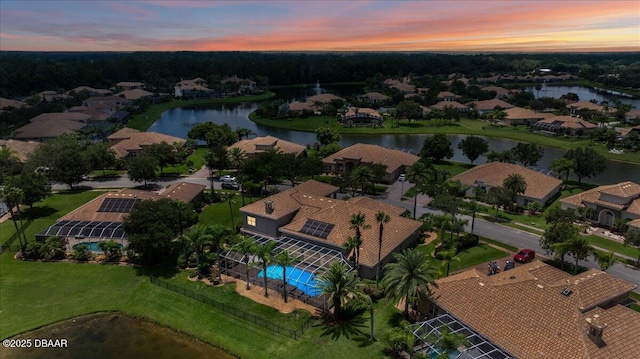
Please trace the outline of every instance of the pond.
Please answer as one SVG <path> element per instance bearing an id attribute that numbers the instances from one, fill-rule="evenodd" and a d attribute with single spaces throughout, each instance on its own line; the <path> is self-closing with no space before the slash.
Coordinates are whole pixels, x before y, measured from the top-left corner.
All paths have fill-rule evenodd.
<path id="1" fill-rule="evenodd" d="M 249 114 L 259 107 L 257 103 L 242 103 L 238 104 L 215 105 L 208 108 L 193 109 L 175 108 L 165 111 L 160 118 L 148 130 L 185 138 L 189 130 L 194 124 L 210 121 L 220 124 L 229 123 L 232 128 L 243 127 L 252 129 L 258 136 L 271 135 L 289 141 L 302 144 L 311 144 L 315 142 L 315 133 L 279 129 L 260 125 L 249 120 Z M 384 147 L 410 149 L 416 153 L 420 151 L 427 134 L 400 134 L 364 135 L 342 134 L 341 146 L 345 147 L 357 143 L 363 143 L 376 144 Z M 608 166 L 605 172 L 591 179 L 585 179 L 585 181 L 596 184 L 607 184 L 629 180 L 640 184 L 640 166 L 636 165 L 613 161 L 608 161 Z M 500 152 L 515 147 L 519 142 L 515 140 L 499 138 L 485 138 L 489 143 L 490 150 L 494 150 Z M 556 148 L 544 147 L 544 156 L 537 166 L 541 168 L 548 168 L 554 159 L 564 156 L 564 151 Z M 468 162 L 468 160 L 457 147 L 458 143 L 466 137 L 466 135 L 449 135 L 454 151 L 454 156 L 450 160 L 460 162 Z M 486 162 L 486 157 L 481 157 L 474 162 L 478 164 Z"/>
<path id="2" fill-rule="evenodd" d="M 599 105 L 603 101 L 608 101 L 610 106 L 614 106 L 613 101 L 617 99 L 623 103 L 630 104 L 636 109 L 640 109 L 640 99 L 614 95 L 605 91 L 583 86 L 565 86 L 543 85 L 541 89 L 537 91 L 535 87 L 527 87 L 525 90 L 534 94 L 535 98 L 546 97 L 559 99 L 562 96 L 570 92 L 578 95 L 580 101 L 585 101 L 596 100 Z"/>
<path id="3" fill-rule="evenodd" d="M 32 348 L 0 348 L 0 357 L 4 359 L 57 358 L 66 359 L 79 358 L 105 359 L 118 358 L 162 359 L 187 358 L 232 359 L 236 357 L 192 337 L 155 324 L 147 321 L 136 319 L 118 314 L 110 313 L 80 317 L 17 336 L 11 339 L 31 339 Z M 35 348 L 36 344 L 41 347 L 45 343 L 41 340 L 46 338 L 46 343 L 63 345 L 66 339 L 66 347 Z"/>

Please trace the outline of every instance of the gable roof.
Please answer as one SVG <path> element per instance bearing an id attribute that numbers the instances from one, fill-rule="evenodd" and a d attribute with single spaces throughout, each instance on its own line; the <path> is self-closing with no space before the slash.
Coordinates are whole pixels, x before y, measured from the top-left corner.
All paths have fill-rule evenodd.
<path id="1" fill-rule="evenodd" d="M 626 294 L 637 286 L 596 270 L 592 270 L 577 276 L 571 276 L 551 284 L 551 279 L 544 276 L 545 271 L 539 270 L 548 265 L 538 260 L 489 277 L 475 269 L 437 280 L 438 287 L 433 289 L 433 294 L 430 298 L 439 306 L 472 327 L 493 342 L 519 358 L 603 358 L 624 357 L 615 354 L 628 352 L 630 344 L 635 348 L 640 348 L 640 342 L 634 340 L 614 347 L 609 344 L 619 344 L 622 338 L 629 338 L 630 333 L 621 333 L 619 329 L 623 326 L 635 331 L 636 336 L 640 334 L 640 314 L 627 308 L 614 310 L 592 309 L 598 303 L 606 303 Z M 609 327 L 603 332 L 607 350 L 601 350 L 587 337 L 585 317 L 607 312 L 613 318 L 621 317 L 619 321 L 607 321 Z M 568 295 L 561 294 L 565 288 L 572 292 Z M 628 320 L 637 322 L 629 328 Z"/>
<path id="2" fill-rule="evenodd" d="M 145 146 L 153 144 L 158 144 L 164 142 L 171 144 L 178 143 L 183 144 L 187 141 L 181 138 L 154 132 L 140 132 L 136 130 L 124 128 L 108 137 L 109 140 L 119 139 L 121 140 L 111 146 L 118 158 L 122 158 L 127 156 L 131 152 L 139 151 Z"/>
<path id="3" fill-rule="evenodd" d="M 513 107 L 503 111 L 507 114 L 506 119 L 513 120 L 523 119 L 526 120 L 538 120 L 556 116 L 550 113 L 546 113 L 536 112 L 532 110 L 519 107 Z"/>
<path id="4" fill-rule="evenodd" d="M 369 92 L 365 94 L 360 96 L 361 98 L 372 99 L 379 101 L 384 101 L 390 99 L 390 97 L 378 92 Z"/>
<path id="5" fill-rule="evenodd" d="M 30 123 L 15 130 L 14 138 L 19 139 L 29 139 L 33 138 L 40 139 L 44 139 L 55 138 L 63 134 L 71 134 L 78 130 L 82 129 L 86 124 L 78 121 L 61 119 L 52 119 L 48 120 L 41 120 Z"/>
<path id="6" fill-rule="evenodd" d="M 40 144 L 40 142 L 30 141 L 22 141 L 11 139 L 4 140 L 0 138 L 0 148 L 8 148 L 11 152 L 15 154 L 18 159 L 23 162 L 28 158 L 28 156 L 36 150 Z"/>
<path id="7" fill-rule="evenodd" d="M 581 118 L 577 117 L 567 116 L 554 116 L 539 121 L 533 126 L 539 126 L 545 124 L 553 125 L 557 125 L 563 128 L 572 129 L 592 129 L 597 128 L 597 125 L 586 121 Z"/>
<path id="8" fill-rule="evenodd" d="M 339 97 L 335 95 L 328 93 L 322 93 L 324 94 L 320 94 L 312 96 L 307 97 L 306 102 L 315 103 L 313 102 L 318 102 L 325 103 L 323 104 L 329 103 L 333 100 L 344 100 L 344 98 Z"/>
<path id="9" fill-rule="evenodd" d="M 626 209 L 627 212 L 640 216 L 640 185 L 630 181 L 626 181 L 620 183 L 609 185 L 600 186 L 559 200 L 562 204 L 569 205 L 573 207 L 582 207 L 586 204 L 597 204 L 603 207 L 614 208 L 621 210 Z M 610 202 L 601 198 L 601 194 L 606 194 L 618 197 L 630 199 L 628 203 L 624 204 Z"/>
<path id="10" fill-rule="evenodd" d="M 420 159 L 420 157 L 403 151 L 393 149 L 389 149 L 376 145 L 358 143 L 343 149 L 323 159 L 323 163 L 328 164 L 333 164 L 337 160 L 350 159 L 354 159 L 358 160 L 362 163 L 382 164 L 387 166 L 386 173 L 392 173 L 402 166 L 411 166 Z"/>
<path id="11" fill-rule="evenodd" d="M 153 95 L 153 93 L 142 89 L 134 89 L 130 90 L 127 90 L 117 93 L 116 96 L 121 96 L 128 100 L 136 100 L 144 97 L 148 97 Z"/>
<path id="12" fill-rule="evenodd" d="M 122 199 L 159 200 L 157 199 L 165 198 L 153 192 L 131 189 L 123 189 L 116 192 L 107 192 L 86 203 L 73 211 L 61 217 L 58 221 L 69 220 L 79 221 L 114 222 L 123 222 L 128 213 L 112 212 L 99 212 L 100 207 L 105 199 L 113 198 Z"/>
<path id="13" fill-rule="evenodd" d="M 476 109 L 480 111 L 489 111 L 493 110 L 497 107 L 501 108 L 502 110 L 507 109 L 514 108 L 514 106 L 502 100 L 495 98 L 493 99 L 481 101 L 474 101 L 470 102 L 476 105 Z"/>
<path id="14" fill-rule="evenodd" d="M 549 195 L 551 192 L 562 184 L 561 180 L 515 164 L 499 162 L 489 162 L 489 163 L 478 165 L 462 173 L 450 178 L 451 182 L 458 180 L 463 184 L 474 187 L 478 186 L 479 182 L 492 187 L 502 186 L 504 180 L 512 173 L 520 174 L 524 179 L 528 187 L 523 196 L 531 198 L 542 199 Z"/>
<path id="15" fill-rule="evenodd" d="M 429 107 L 432 109 L 444 110 L 448 107 L 452 107 L 457 109 L 460 110 L 464 110 L 468 109 L 468 107 L 456 101 L 441 101 Z"/>
<path id="16" fill-rule="evenodd" d="M 0 98 L 0 110 L 4 110 L 2 109 L 7 108 L 13 107 L 14 108 L 19 108 L 23 107 L 27 105 L 26 102 L 3 98 Z"/>
<path id="17" fill-rule="evenodd" d="M 306 150 L 306 146 L 283 140 L 273 136 L 266 136 L 262 137 L 257 137 L 250 139 L 241 140 L 226 148 L 229 149 L 238 148 L 247 154 L 252 155 L 257 153 L 264 152 L 269 148 L 274 148 L 284 153 L 290 153 L 299 154 Z"/>
<path id="18" fill-rule="evenodd" d="M 179 182 L 170 186 L 164 190 L 160 195 L 169 199 L 181 201 L 187 203 L 191 202 L 203 192 L 206 187 L 205 185 L 196 184 L 187 182 Z"/>
<path id="19" fill-rule="evenodd" d="M 75 112 L 61 112 L 59 113 L 43 113 L 30 119 L 30 122 L 42 121 L 57 120 L 63 120 L 72 121 L 85 122 L 91 118 L 91 116 L 87 114 Z"/>

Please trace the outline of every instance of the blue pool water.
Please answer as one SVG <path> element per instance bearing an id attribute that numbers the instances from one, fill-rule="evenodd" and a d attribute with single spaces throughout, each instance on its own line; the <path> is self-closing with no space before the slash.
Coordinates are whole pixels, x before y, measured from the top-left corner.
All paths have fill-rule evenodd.
<path id="1" fill-rule="evenodd" d="M 321 289 L 317 288 L 317 283 L 314 274 L 292 267 L 287 266 L 286 271 L 287 283 L 296 287 L 308 295 L 313 296 L 317 296 L 321 294 Z M 271 265 L 267 267 L 266 274 L 268 278 L 283 280 L 283 266 Z M 258 277 L 264 277 L 264 271 L 262 270 L 258 273 Z"/>
<path id="2" fill-rule="evenodd" d="M 454 350 L 453 352 L 449 353 L 449 359 L 456 359 L 460 353 L 458 350 Z M 433 350 L 429 352 L 430 356 L 431 359 L 437 359 L 439 355 L 440 354 L 436 351 L 433 351 Z"/>
<path id="3" fill-rule="evenodd" d="M 98 243 L 100 242 L 84 242 L 74 245 L 74 247 L 79 244 L 83 244 L 87 246 L 91 252 L 101 252 L 101 250 L 98 246 Z M 120 244 L 117 245 L 122 249 L 122 245 Z"/>

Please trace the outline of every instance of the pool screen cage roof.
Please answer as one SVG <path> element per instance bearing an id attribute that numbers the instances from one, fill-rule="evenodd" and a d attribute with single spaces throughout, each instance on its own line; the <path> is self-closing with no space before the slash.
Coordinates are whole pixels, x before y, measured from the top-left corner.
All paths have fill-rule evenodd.
<path id="1" fill-rule="evenodd" d="M 38 238 L 46 238 L 52 236 L 66 237 L 83 238 L 91 238 L 102 239 L 119 240 L 126 239 L 126 234 L 121 222 L 89 221 L 81 221 L 64 220 L 57 222 L 35 236 Z"/>
<path id="2" fill-rule="evenodd" d="M 460 359 L 505 359 L 514 357 L 505 351 L 467 326 L 452 315 L 447 313 L 412 325 L 410 327 L 414 335 L 414 350 L 417 352 L 431 353 L 440 352 L 436 343 L 432 343 L 427 339 L 430 337 L 438 338 L 441 333 L 441 328 L 445 325 L 449 327 L 451 333 L 465 335 L 469 343 L 466 349 L 462 350 L 455 358 Z"/>
<path id="3" fill-rule="evenodd" d="M 296 273 L 300 273 L 297 278 L 293 275 L 287 274 L 287 282 L 292 283 L 298 283 L 303 286 L 312 287 L 316 284 L 311 282 L 316 276 L 321 274 L 328 269 L 331 263 L 338 261 L 345 263 L 350 272 L 353 269 L 345 259 L 341 251 L 295 238 L 286 236 L 275 239 L 258 235 L 253 235 L 252 237 L 258 245 L 264 245 L 269 242 L 275 242 L 276 244 L 272 252 L 272 257 L 274 257 L 286 249 L 294 260 L 290 266 L 300 271 Z M 244 255 L 233 246 L 226 252 L 222 256 L 225 262 L 222 269 L 230 275 L 240 278 L 245 278 Z M 251 256 L 249 260 L 250 270 L 250 280 L 258 285 L 264 285 L 262 278 L 258 278 L 257 274 L 261 269 L 259 257 Z M 289 291 L 295 297 L 315 306 L 320 307 L 325 305 L 323 300 L 316 299 L 304 293 L 296 292 L 295 287 L 291 287 Z M 313 274 L 313 276 L 302 276 L 304 272 Z"/>

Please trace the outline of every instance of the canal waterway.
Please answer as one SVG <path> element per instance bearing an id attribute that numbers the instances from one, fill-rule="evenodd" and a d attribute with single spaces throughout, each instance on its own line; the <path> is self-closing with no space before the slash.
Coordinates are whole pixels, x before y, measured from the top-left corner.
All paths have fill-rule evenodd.
<path id="1" fill-rule="evenodd" d="M 179 137 L 186 138 L 189 130 L 194 124 L 210 121 L 220 124 L 227 123 L 233 128 L 243 127 L 251 129 L 259 136 L 271 135 L 289 141 L 302 144 L 311 144 L 315 142 L 315 134 L 310 132 L 303 132 L 274 128 L 257 124 L 249 119 L 249 114 L 258 108 L 258 103 L 248 102 L 246 103 L 213 105 L 207 108 L 192 109 L 180 108 L 175 108 L 165 111 L 161 116 L 148 130 L 168 134 Z M 417 154 L 420 150 L 427 134 L 400 134 L 364 135 L 342 134 L 341 146 L 345 147 L 357 143 L 365 143 L 376 144 L 384 147 L 410 150 Z M 602 174 L 584 181 L 597 184 L 609 184 L 629 180 L 640 184 L 640 165 L 631 164 L 609 160 L 607 170 Z M 515 147 L 520 141 L 500 138 L 485 138 L 489 143 L 490 150 L 494 150 L 500 152 Z M 538 168 L 548 168 L 554 159 L 564 156 L 564 150 L 548 147 L 544 147 L 544 157 L 538 164 Z M 457 148 L 457 144 L 467 135 L 449 135 L 454 151 L 454 155 L 451 160 L 461 162 L 468 162 L 467 158 Z M 289 91 L 285 97 L 290 98 L 297 98 L 295 92 Z M 481 157 L 474 163 L 479 164 L 486 162 L 486 157 Z M 558 97 L 566 93 L 562 88 L 558 93 L 562 92 Z M 572 89 L 576 91 L 575 87 L 565 87 L 565 89 Z M 589 89 L 583 86 L 579 89 Z"/>

